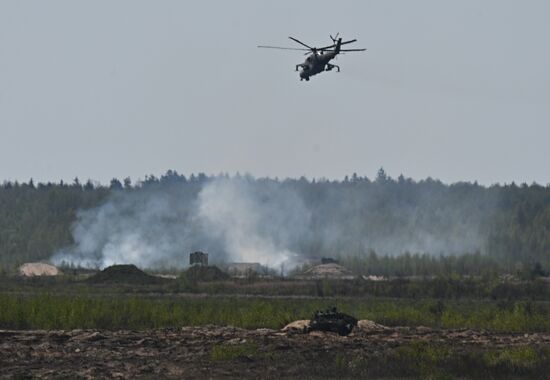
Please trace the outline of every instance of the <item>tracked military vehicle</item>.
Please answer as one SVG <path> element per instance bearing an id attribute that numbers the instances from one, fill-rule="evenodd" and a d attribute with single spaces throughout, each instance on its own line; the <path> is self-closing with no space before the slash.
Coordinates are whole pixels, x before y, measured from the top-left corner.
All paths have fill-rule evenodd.
<path id="1" fill-rule="evenodd" d="M 346 336 L 350 334 L 355 326 L 357 326 L 358 320 L 352 316 L 337 311 L 336 306 L 323 311 L 316 311 L 307 328 L 306 326 L 306 332 L 308 333 L 312 331 L 326 331 L 335 332 L 342 336 Z"/>

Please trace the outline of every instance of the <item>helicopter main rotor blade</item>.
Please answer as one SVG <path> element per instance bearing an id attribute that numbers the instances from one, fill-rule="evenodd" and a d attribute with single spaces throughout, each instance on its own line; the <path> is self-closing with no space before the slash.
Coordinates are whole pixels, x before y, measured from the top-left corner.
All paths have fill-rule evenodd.
<path id="1" fill-rule="evenodd" d="M 341 49 L 340 51 L 341 53 L 346 52 L 354 52 L 365 51 L 368 49 Z M 324 52 L 335 52 L 335 50 L 324 50 Z"/>
<path id="2" fill-rule="evenodd" d="M 357 39 L 352 39 L 354 40 L 344 41 L 340 44 L 342 45 L 352 43 L 357 41 Z"/>
<path id="3" fill-rule="evenodd" d="M 272 49 L 289 50 L 307 51 L 309 51 L 309 49 L 299 48 L 281 47 L 275 46 L 271 46 L 259 45 L 258 48 L 267 48 Z"/>
<path id="4" fill-rule="evenodd" d="M 336 43 L 331 45 L 317 49 L 318 50 L 325 50 L 335 48 L 337 44 Z M 341 45 L 349 44 L 358 41 L 355 39 L 352 40 L 346 41 L 341 42 L 340 46 Z"/>
<path id="5" fill-rule="evenodd" d="M 340 51 L 345 52 L 364 51 L 368 50 L 365 48 L 361 48 L 363 49 L 340 49 Z"/>
<path id="6" fill-rule="evenodd" d="M 315 48 L 309 46 L 295 38 L 289 36 L 289 40 L 290 39 L 306 47 L 311 50 L 315 50 Z"/>

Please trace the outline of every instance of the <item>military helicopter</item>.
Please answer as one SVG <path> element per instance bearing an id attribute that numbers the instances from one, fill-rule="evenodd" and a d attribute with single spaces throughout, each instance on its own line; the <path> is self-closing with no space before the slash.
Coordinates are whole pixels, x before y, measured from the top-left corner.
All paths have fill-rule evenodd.
<path id="1" fill-rule="evenodd" d="M 341 45 L 349 44 L 357 41 L 356 39 L 345 41 L 338 37 L 338 33 L 334 38 L 331 34 L 330 37 L 333 43 L 334 44 L 320 48 L 312 47 L 293 37 L 288 38 L 292 40 L 305 47 L 306 48 L 296 48 L 260 45 L 258 48 L 265 48 L 287 50 L 291 50 L 308 51 L 308 56 L 303 63 L 296 65 L 296 71 L 300 71 L 299 75 L 301 81 L 304 80 L 309 81 L 310 77 L 324 71 L 332 71 L 335 67 L 339 73 L 340 71 L 340 66 L 329 63 L 329 62 L 342 52 L 349 52 L 364 51 L 367 49 L 341 49 Z"/>

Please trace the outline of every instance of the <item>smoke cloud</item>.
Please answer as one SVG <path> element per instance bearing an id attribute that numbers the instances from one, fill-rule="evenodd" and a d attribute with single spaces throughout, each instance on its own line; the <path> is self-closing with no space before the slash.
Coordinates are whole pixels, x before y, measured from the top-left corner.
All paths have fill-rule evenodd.
<path id="1" fill-rule="evenodd" d="M 218 178 L 202 184 L 198 193 L 187 185 L 170 184 L 166 185 L 160 184 L 151 188 L 137 189 L 128 193 L 123 192 L 115 193 L 108 202 L 97 208 L 79 212 L 73 231 L 75 246 L 57 252 L 51 260 L 56 264 L 72 264 L 76 266 L 103 268 L 114 264 L 132 263 L 145 268 L 165 267 L 181 267 L 186 264 L 188 253 L 197 250 L 207 251 L 215 262 L 258 262 L 272 267 L 291 262 L 300 255 L 287 248 L 294 245 L 306 231 L 309 221 L 309 213 L 302 201 L 295 193 L 280 188 L 273 182 L 256 184 L 247 179 Z"/>
<path id="2" fill-rule="evenodd" d="M 478 195 L 468 197 L 449 195 L 449 186 L 425 186 L 415 185 L 403 193 L 405 186 L 390 186 L 372 183 L 359 185 L 326 182 L 312 183 L 305 180 L 278 181 L 266 179 L 216 177 L 195 181 L 162 181 L 123 191 L 113 191 L 106 202 L 98 207 L 78 212 L 77 220 L 72 230 L 74 245 L 55 253 L 52 258 L 54 264 L 71 264 L 77 266 L 103 268 L 114 264 L 131 263 L 144 268 L 183 267 L 187 265 L 189 252 L 199 250 L 209 252 L 211 262 L 256 262 L 276 268 L 283 264 L 287 269 L 313 257 L 349 255 L 362 255 L 372 249 L 381 254 L 397 255 L 407 251 L 412 253 L 449 254 L 483 251 L 485 242 L 484 227 L 491 214 L 492 202 Z"/>

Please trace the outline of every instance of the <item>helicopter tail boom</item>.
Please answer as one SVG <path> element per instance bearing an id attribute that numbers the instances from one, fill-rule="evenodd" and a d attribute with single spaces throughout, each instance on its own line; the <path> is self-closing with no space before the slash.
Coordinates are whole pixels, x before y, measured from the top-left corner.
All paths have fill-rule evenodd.
<path id="1" fill-rule="evenodd" d="M 343 38 L 338 38 L 338 40 L 336 42 L 335 50 L 335 54 L 339 54 L 341 49 L 342 39 Z"/>

